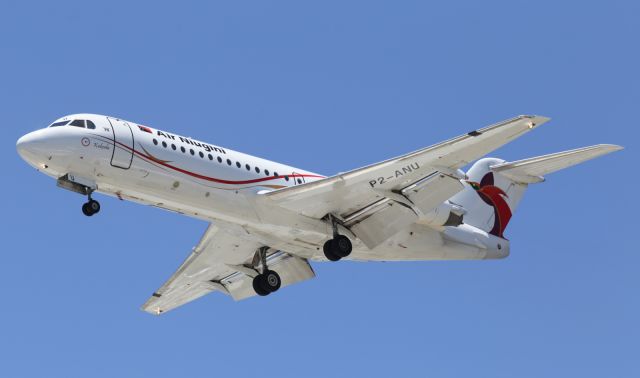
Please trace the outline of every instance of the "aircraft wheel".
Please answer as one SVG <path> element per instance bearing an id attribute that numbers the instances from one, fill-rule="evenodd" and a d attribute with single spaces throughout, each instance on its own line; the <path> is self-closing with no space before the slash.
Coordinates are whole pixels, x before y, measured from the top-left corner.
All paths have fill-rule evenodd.
<path id="1" fill-rule="evenodd" d="M 340 257 L 335 254 L 333 245 L 334 239 L 329 239 L 324 243 L 323 247 L 323 251 L 326 258 L 331 261 L 336 261 L 340 260 Z"/>
<path id="2" fill-rule="evenodd" d="M 278 290 L 281 286 L 281 279 L 278 273 L 274 271 L 270 270 L 267 270 L 263 275 L 263 280 L 264 288 L 268 290 L 270 292 L 274 292 Z"/>
<path id="3" fill-rule="evenodd" d="M 99 212 L 100 210 L 100 206 L 99 202 L 91 199 L 87 203 L 83 204 L 82 209 L 83 214 L 87 216 L 91 216 Z"/>
<path id="4" fill-rule="evenodd" d="M 338 235 L 333 240 L 332 247 L 333 245 L 333 253 L 337 256 L 341 258 L 346 257 L 351 253 L 352 249 L 352 244 L 349 238 L 343 235 Z"/>
<path id="5" fill-rule="evenodd" d="M 265 280 L 264 275 L 260 274 L 253 278 L 252 285 L 255 292 L 260 296 L 265 296 L 269 294 L 271 292 L 265 287 L 266 283 L 262 282 Z"/>
<path id="6" fill-rule="evenodd" d="M 92 199 L 88 202 L 88 206 L 93 215 L 99 212 L 100 210 L 100 205 L 98 201 Z"/>
<path id="7" fill-rule="evenodd" d="M 94 214 L 90 211 L 92 210 L 89 208 L 89 203 L 84 203 L 82 206 L 82 211 L 85 216 L 91 216 Z"/>

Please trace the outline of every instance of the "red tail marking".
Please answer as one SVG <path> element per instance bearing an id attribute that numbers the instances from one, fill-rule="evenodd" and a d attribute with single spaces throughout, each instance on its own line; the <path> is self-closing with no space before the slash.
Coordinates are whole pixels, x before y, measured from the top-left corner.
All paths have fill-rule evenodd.
<path id="1" fill-rule="evenodd" d="M 477 192 L 484 202 L 493 207 L 495 216 L 494 225 L 490 233 L 491 234 L 504 238 L 504 232 L 512 216 L 512 213 L 508 204 L 505 198 L 508 198 L 507 194 L 500 188 L 494 185 L 493 173 L 489 171 L 482 179 L 480 184 L 473 185 Z"/>

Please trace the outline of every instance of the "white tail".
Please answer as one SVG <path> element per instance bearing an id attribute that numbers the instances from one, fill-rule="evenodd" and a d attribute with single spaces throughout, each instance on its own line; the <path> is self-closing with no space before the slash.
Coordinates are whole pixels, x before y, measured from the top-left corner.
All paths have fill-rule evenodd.
<path id="1" fill-rule="evenodd" d="M 528 185 L 544 181 L 543 175 L 554 172 L 621 149 L 622 147 L 614 145 L 598 145 L 511 162 L 493 158 L 486 158 L 476 161 L 467 173 L 468 180 L 463 191 L 452 197 L 449 201 L 463 207 L 466 211 L 463 222 L 476 227 L 503 238 L 503 234 Z"/>

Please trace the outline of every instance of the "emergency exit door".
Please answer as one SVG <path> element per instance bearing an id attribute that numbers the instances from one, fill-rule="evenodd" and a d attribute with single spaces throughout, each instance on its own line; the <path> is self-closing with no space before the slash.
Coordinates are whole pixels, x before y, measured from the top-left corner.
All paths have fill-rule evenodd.
<path id="1" fill-rule="evenodd" d="M 295 185 L 298 185 L 303 184 L 306 182 L 304 177 L 303 175 L 299 173 L 294 171 L 291 176 L 292 176 Z"/>
<path id="2" fill-rule="evenodd" d="M 124 169 L 130 169 L 133 160 L 134 140 L 133 133 L 129 124 L 121 120 L 108 117 L 108 119 L 111 124 L 113 133 L 114 145 L 111 163 L 112 166 Z"/>

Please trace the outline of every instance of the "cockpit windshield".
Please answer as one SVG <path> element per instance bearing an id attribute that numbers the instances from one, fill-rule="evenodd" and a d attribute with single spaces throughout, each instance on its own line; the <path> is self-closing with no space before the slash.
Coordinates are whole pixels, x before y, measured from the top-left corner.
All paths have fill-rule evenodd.
<path id="1" fill-rule="evenodd" d="M 94 129 L 96 128 L 95 124 L 90 120 L 75 120 L 71 121 L 67 120 L 66 121 L 62 121 L 56 122 L 50 125 L 49 127 L 55 127 L 64 126 L 66 125 L 79 127 L 83 128 Z"/>

